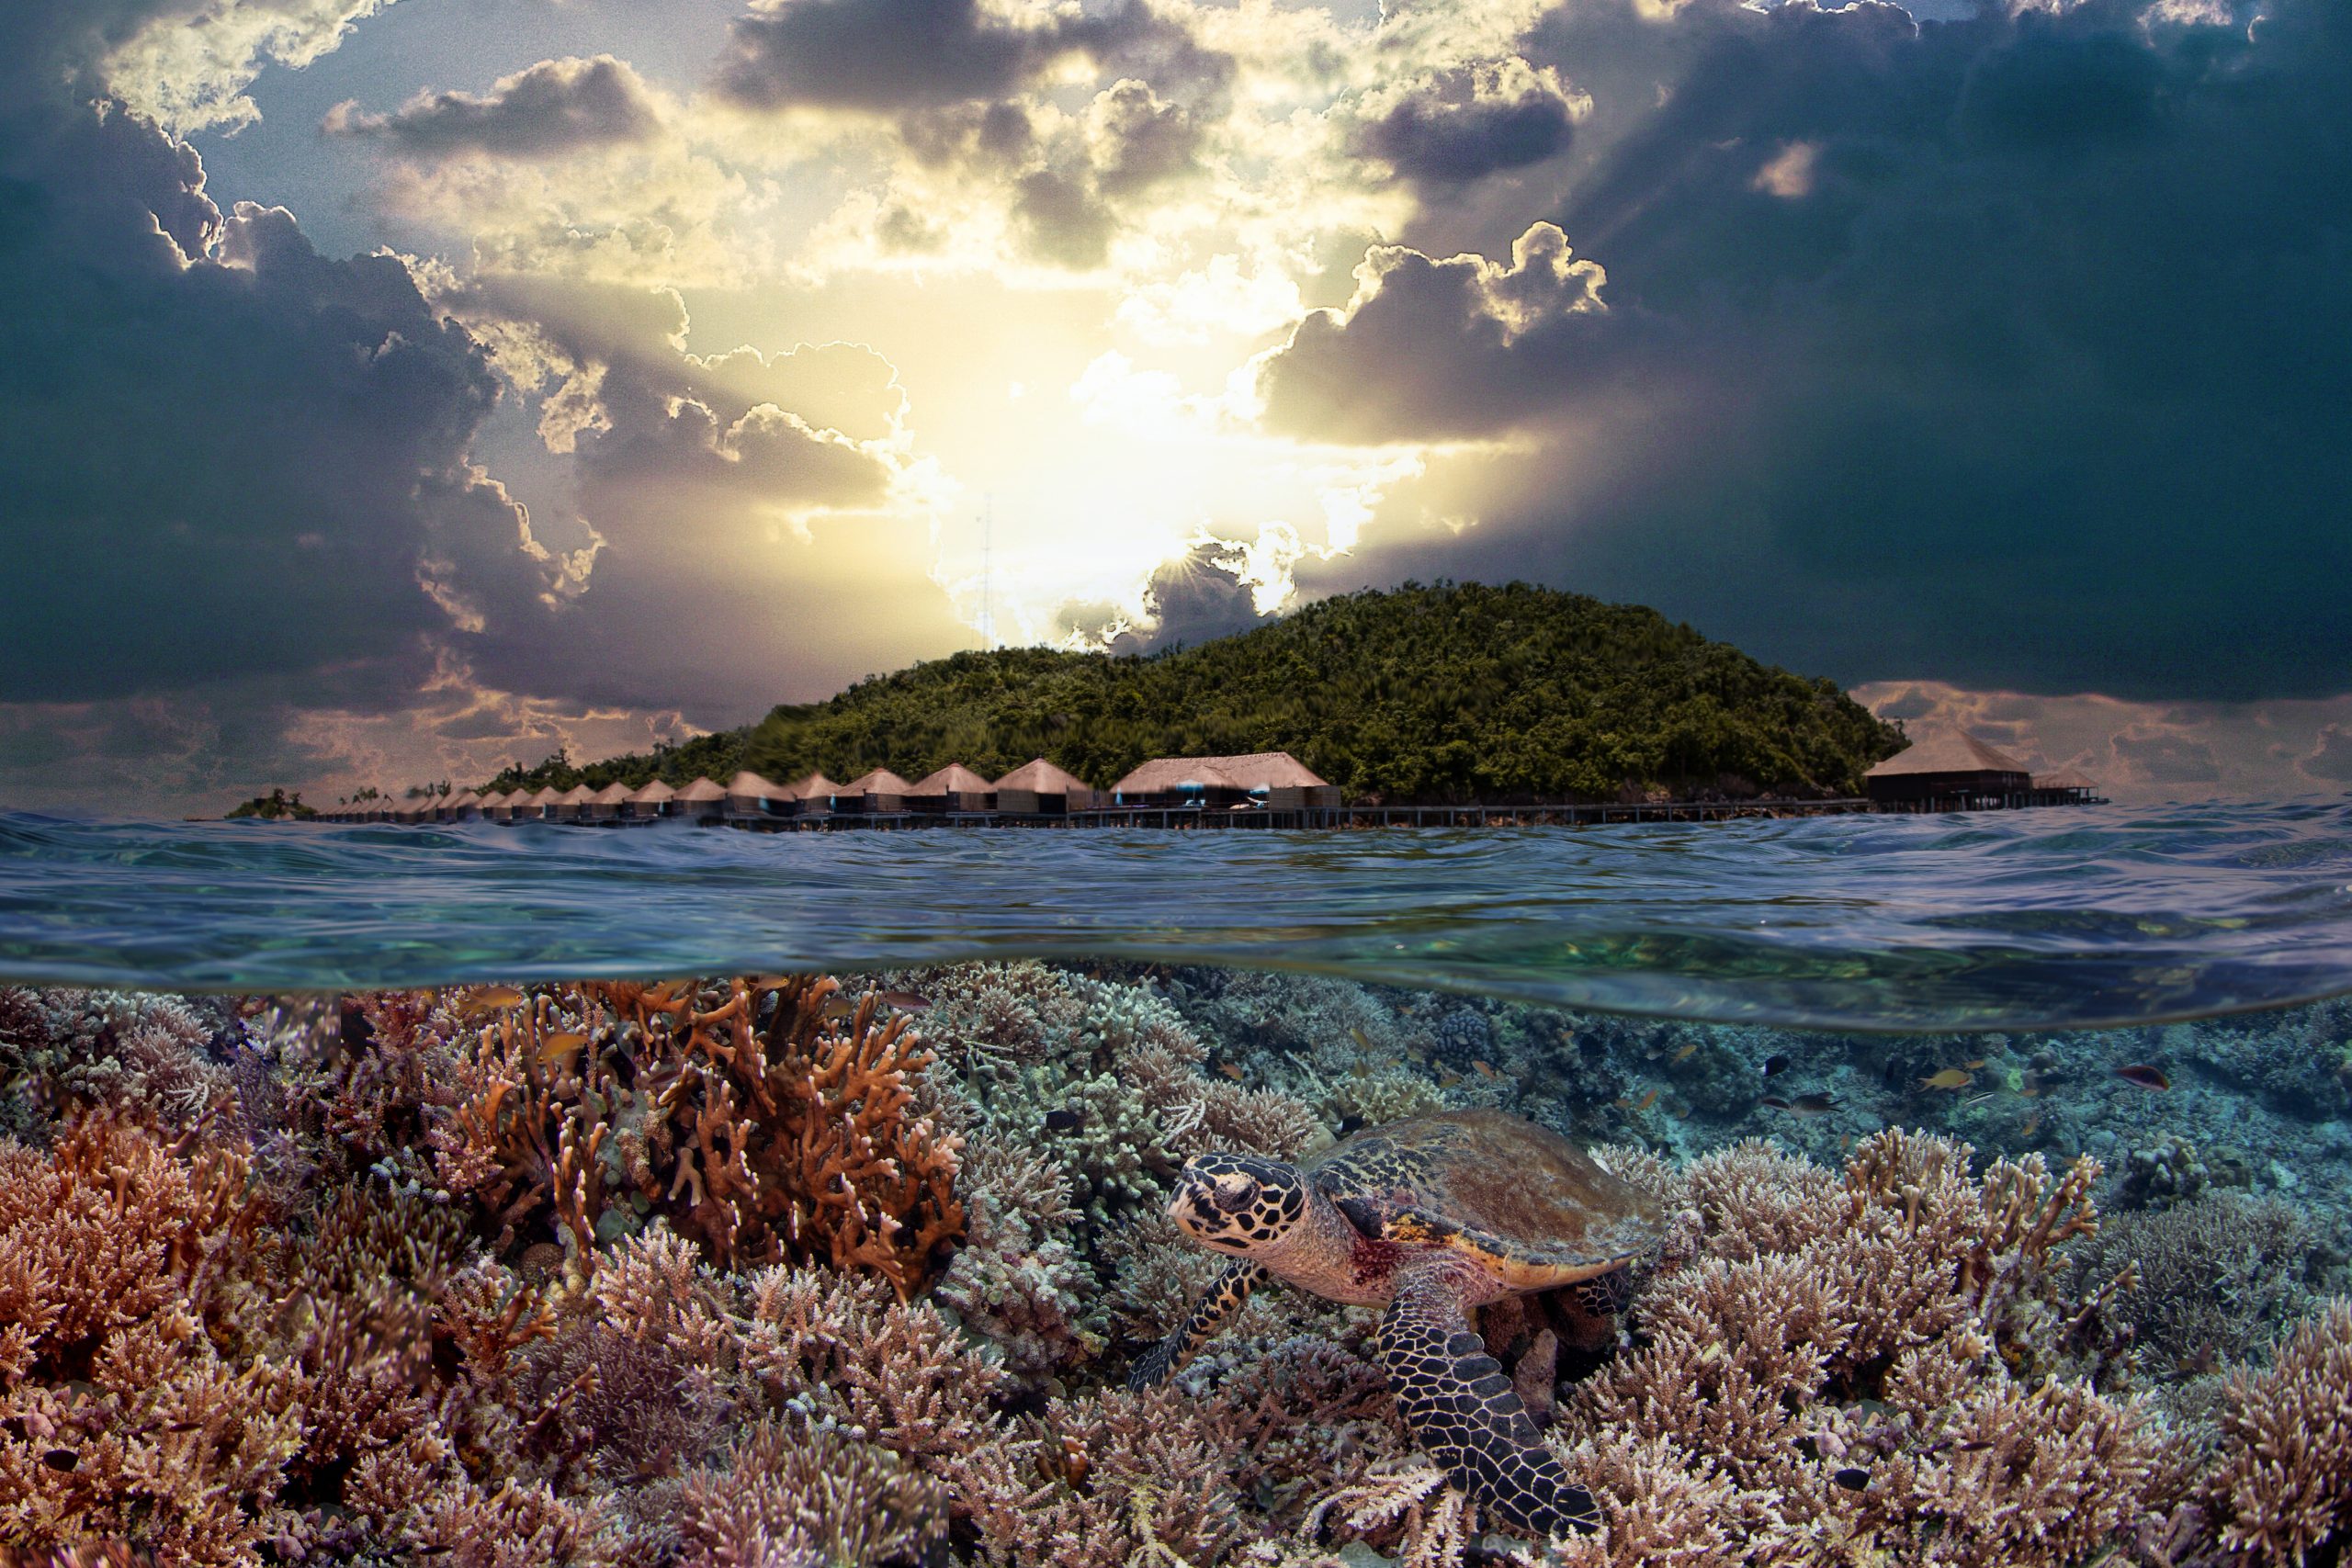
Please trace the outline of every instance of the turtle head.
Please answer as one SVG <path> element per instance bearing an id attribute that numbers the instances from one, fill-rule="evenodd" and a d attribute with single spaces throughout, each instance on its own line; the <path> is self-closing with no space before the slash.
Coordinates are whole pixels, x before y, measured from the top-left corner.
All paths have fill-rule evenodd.
<path id="1" fill-rule="evenodd" d="M 1194 1240 L 1216 1251 L 1239 1256 L 1261 1254 L 1281 1245 L 1307 1211 L 1306 1179 L 1291 1165 L 1245 1154 L 1211 1153 L 1192 1160 L 1183 1169 L 1168 1213 L 1176 1224 Z"/>

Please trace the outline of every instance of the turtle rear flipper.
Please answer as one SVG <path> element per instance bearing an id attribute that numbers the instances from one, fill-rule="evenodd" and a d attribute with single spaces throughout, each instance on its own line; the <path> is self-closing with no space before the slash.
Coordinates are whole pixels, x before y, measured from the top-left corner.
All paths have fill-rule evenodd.
<path id="1" fill-rule="evenodd" d="M 1509 1379 L 1470 1325 L 1454 1272 L 1441 1264 L 1416 1269 L 1402 1281 L 1383 1319 L 1379 1340 L 1382 1359 L 1404 1420 L 1421 1448 L 1470 1495 L 1499 1521 L 1541 1539 L 1597 1529 L 1601 1520 L 1592 1495 L 1571 1482 L 1557 1458 L 1546 1448 Z"/>

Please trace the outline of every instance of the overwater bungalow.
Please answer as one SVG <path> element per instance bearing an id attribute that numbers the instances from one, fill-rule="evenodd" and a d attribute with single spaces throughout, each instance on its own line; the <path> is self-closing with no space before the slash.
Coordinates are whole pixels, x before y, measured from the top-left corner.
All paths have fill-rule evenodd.
<path id="1" fill-rule="evenodd" d="M 844 789 L 817 770 L 789 786 L 797 805 L 797 814 L 803 817 L 821 818 L 843 807 Z"/>
<path id="2" fill-rule="evenodd" d="M 403 801 L 394 811 L 392 819 L 402 824 L 414 824 L 429 818 L 432 807 L 421 797 L 414 797 Z"/>
<path id="3" fill-rule="evenodd" d="M 519 805 L 514 818 L 518 821 L 554 820 L 558 803 L 561 794 L 550 785 L 542 787 L 527 795 Z"/>
<path id="4" fill-rule="evenodd" d="M 588 820 L 608 823 L 617 822 L 633 793 L 629 786 L 616 781 L 593 793 L 585 803 L 584 816 Z"/>
<path id="5" fill-rule="evenodd" d="M 1340 807 L 1340 791 L 1287 753 L 1280 751 L 1233 755 L 1151 759 L 1118 781 L 1112 789 L 1114 805 L 1133 807 L 1219 808 L 1263 807 L 1283 809 Z"/>
<path id="6" fill-rule="evenodd" d="M 469 789 L 445 798 L 441 806 L 442 819 L 451 821 L 475 820 L 481 818 L 481 797 L 478 793 Z"/>
<path id="7" fill-rule="evenodd" d="M 709 778 L 698 776 L 687 784 L 679 788 L 670 802 L 667 814 L 698 823 L 723 821 L 727 805 L 727 793 L 724 787 Z"/>
<path id="8" fill-rule="evenodd" d="M 511 795 L 504 792 L 491 792 L 481 798 L 481 813 L 485 819 L 496 822 L 509 822 L 513 819 L 514 810 Z"/>
<path id="9" fill-rule="evenodd" d="M 2034 785 L 2027 765 L 1958 729 L 1939 728 L 1929 732 L 1899 753 L 1871 767 L 1865 774 L 1866 791 L 1873 803 L 1917 803 L 1961 798 L 1997 803 L 2005 797 L 2025 795 Z"/>
<path id="10" fill-rule="evenodd" d="M 1025 815 L 1063 815 L 1069 811 L 1089 809 L 1096 804 L 1099 793 L 1072 774 L 1041 757 L 1007 773 L 993 784 L 997 808 L 1001 813 Z"/>
<path id="11" fill-rule="evenodd" d="M 909 810 L 909 798 L 913 787 L 906 779 L 886 768 L 876 768 L 864 773 L 839 791 L 835 808 L 861 812 L 869 816 L 904 813 Z"/>
<path id="12" fill-rule="evenodd" d="M 995 789 L 989 782 L 961 763 L 952 763 L 931 773 L 912 785 L 907 793 L 907 807 L 913 811 L 934 814 L 987 812 L 996 809 L 997 800 Z"/>
<path id="13" fill-rule="evenodd" d="M 582 783 L 560 794 L 550 807 L 549 815 L 551 819 L 567 822 L 579 822 L 587 818 L 588 806 L 595 792 Z"/>
<path id="14" fill-rule="evenodd" d="M 782 818 L 794 815 L 796 793 L 787 786 L 778 784 L 747 769 L 736 774 L 726 786 L 726 808 L 729 816 L 737 818 Z"/>
<path id="15" fill-rule="evenodd" d="M 621 814 L 624 819 L 634 821 L 651 820 L 671 815 L 677 792 L 672 785 L 657 778 L 631 793 L 623 806 Z"/>
<path id="16" fill-rule="evenodd" d="M 2033 774 L 2031 787 L 2036 795 L 2042 798 L 2036 804 L 2092 804 L 2097 798 L 2097 783 L 2077 769 L 2063 768 L 2052 773 Z"/>

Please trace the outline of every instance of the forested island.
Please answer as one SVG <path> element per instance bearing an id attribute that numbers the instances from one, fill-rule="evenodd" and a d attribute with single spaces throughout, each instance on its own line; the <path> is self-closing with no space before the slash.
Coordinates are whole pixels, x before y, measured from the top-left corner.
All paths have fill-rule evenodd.
<path id="1" fill-rule="evenodd" d="M 1900 727 L 1879 720 L 1826 678 L 1807 678 L 1769 665 L 1653 611 L 1532 585 L 1442 584 L 1337 595 L 1245 634 L 1140 657 L 1029 648 L 961 653 L 863 681 L 822 703 L 780 705 L 753 726 L 582 765 L 561 754 L 482 783 L 483 791 L 728 777 L 742 767 L 782 780 L 817 770 L 842 780 L 884 766 L 912 778 L 957 761 L 990 778 L 1039 755 L 1095 784 L 1108 784 L 1149 757 L 1288 750 L 1355 801 L 1447 803 L 1603 800 L 1646 795 L 1814 797 L 1859 794 L 1864 770 L 1905 744 Z"/>

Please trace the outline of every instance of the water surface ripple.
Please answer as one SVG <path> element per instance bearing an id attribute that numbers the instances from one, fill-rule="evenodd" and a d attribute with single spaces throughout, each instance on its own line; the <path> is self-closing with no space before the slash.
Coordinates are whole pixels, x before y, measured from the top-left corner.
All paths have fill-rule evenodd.
<path id="1" fill-rule="evenodd" d="M 86 822 L 0 812 L 0 977 L 173 988 L 332 988 L 582 976 L 922 964 L 979 957 L 1083 955 L 1302 969 L 1604 1010 L 1856 1030 L 2089 1027 L 2288 1003 L 2352 989 L 2352 795 L 2282 802 L 1516 830 L 1320 833 L 971 830 L 762 835 L 711 829 Z"/>

